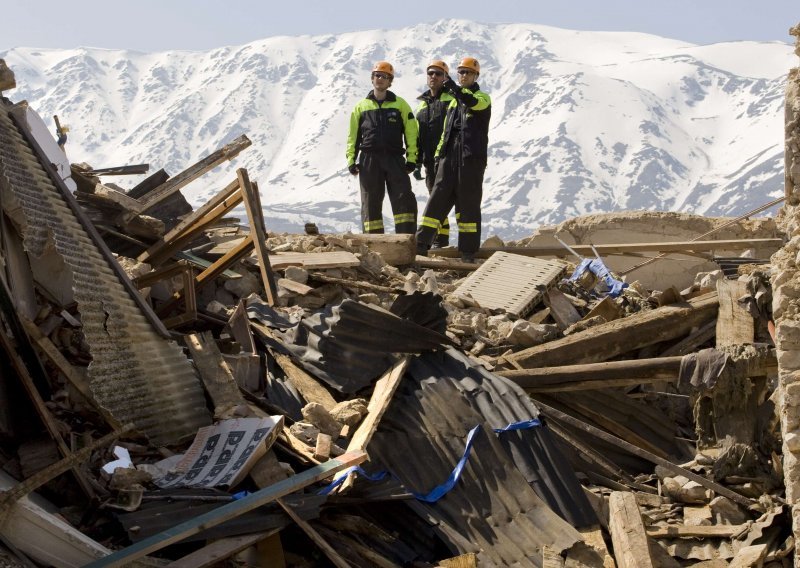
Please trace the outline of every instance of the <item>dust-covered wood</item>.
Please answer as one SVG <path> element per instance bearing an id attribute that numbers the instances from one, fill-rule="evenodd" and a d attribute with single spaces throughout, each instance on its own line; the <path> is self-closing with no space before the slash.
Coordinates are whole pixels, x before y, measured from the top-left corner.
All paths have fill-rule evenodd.
<path id="1" fill-rule="evenodd" d="M 289 356 L 274 352 L 273 355 L 277 363 L 286 374 L 290 382 L 300 393 L 307 402 L 313 402 L 318 403 L 329 411 L 337 404 L 330 392 L 316 379 L 307 373 L 293 362 Z"/>
<path id="2" fill-rule="evenodd" d="M 618 491 L 611 493 L 609 500 L 609 525 L 616 561 L 619 568 L 655 568 L 655 564 L 651 558 L 647 538 L 640 511 L 632 494 Z"/>
<path id="3" fill-rule="evenodd" d="M 213 566 L 226 559 L 251 546 L 255 545 L 280 531 L 276 529 L 270 531 L 238 536 L 222 538 L 214 541 L 202 548 L 166 565 L 170 568 L 204 568 Z"/>
<path id="4" fill-rule="evenodd" d="M 275 305 L 277 297 L 277 291 L 274 276 L 268 255 L 268 249 L 266 243 L 266 229 L 264 225 L 263 214 L 257 185 L 251 184 L 246 169 L 241 168 L 237 169 L 237 177 L 244 196 L 244 202 L 250 226 L 250 231 L 258 263 L 267 302 L 271 306 Z"/>
<path id="5" fill-rule="evenodd" d="M 626 352 L 685 335 L 694 327 L 703 324 L 716 316 L 718 304 L 716 291 L 689 301 L 634 314 L 628 317 L 603 324 L 567 336 L 561 339 L 523 350 L 506 357 L 523 367 L 528 368 L 598 362 L 607 360 Z"/>
<path id="6" fill-rule="evenodd" d="M 281 499 L 277 499 L 278 503 L 284 510 L 301 529 L 320 549 L 331 562 L 338 568 L 350 568 L 350 565 L 308 522 L 303 519 L 294 511 L 292 507 Z"/>
<path id="7" fill-rule="evenodd" d="M 238 406 L 246 406 L 247 404 L 240 392 L 235 380 L 216 343 L 211 332 L 206 332 L 202 334 L 193 334 L 185 336 L 184 340 L 204 385 L 214 405 L 215 415 L 219 415 L 228 409 Z"/>
<path id="8" fill-rule="evenodd" d="M 544 304 L 550 308 L 550 314 L 558 326 L 562 331 L 571 325 L 581 320 L 581 316 L 566 296 L 566 295 L 556 288 L 551 288 L 546 293 L 544 297 Z"/>
<path id="9" fill-rule="evenodd" d="M 738 299 L 747 294 L 747 282 L 736 280 L 721 279 L 716 282 L 719 299 L 719 310 L 716 329 L 716 347 L 721 348 L 727 346 L 753 343 L 755 327 L 753 318 L 743 307 L 738 304 Z"/>

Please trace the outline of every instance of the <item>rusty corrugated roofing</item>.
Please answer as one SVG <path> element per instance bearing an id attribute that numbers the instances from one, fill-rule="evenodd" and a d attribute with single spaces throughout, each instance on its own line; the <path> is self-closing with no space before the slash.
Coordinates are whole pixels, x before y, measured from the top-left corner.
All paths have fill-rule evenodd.
<path id="1" fill-rule="evenodd" d="M 79 307 L 84 335 L 93 359 L 88 370 L 94 397 L 121 423 L 132 422 L 156 444 L 168 444 L 192 437 L 198 428 L 211 422 L 200 383 L 191 364 L 176 344 L 159 335 L 128 292 L 112 266 L 114 260 L 103 255 L 100 246 L 78 220 L 69 200 L 63 195 L 50 175 L 52 168 L 43 167 L 36 153 L 9 116 L 12 106 L 0 102 L 0 182 L 4 200 L 15 198 L 24 215 L 23 235 L 25 248 L 32 257 L 40 256 L 51 241 L 73 275 L 73 292 Z"/>
<path id="2" fill-rule="evenodd" d="M 484 426 L 477 435 L 464 473 L 452 491 L 434 504 L 418 502 L 411 505 L 436 523 L 443 536 L 458 553 L 477 552 L 481 566 L 535 566 L 540 564 L 543 545 L 563 551 L 581 536 L 552 509 L 558 509 L 577 526 L 591 525 L 596 519 L 574 474 L 553 443 L 546 426 L 496 435 L 490 430 L 535 417 L 539 414 L 526 394 L 509 382 L 473 365 L 456 350 L 441 353 L 428 353 L 414 358 L 369 447 L 371 459 L 385 467 L 411 491 L 426 493 L 446 480 L 464 451 L 467 434 L 477 424 Z"/>

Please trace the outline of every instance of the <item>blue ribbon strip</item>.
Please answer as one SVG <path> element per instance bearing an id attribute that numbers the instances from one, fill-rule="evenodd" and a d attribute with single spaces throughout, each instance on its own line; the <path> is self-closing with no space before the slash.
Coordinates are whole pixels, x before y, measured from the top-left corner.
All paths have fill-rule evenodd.
<path id="1" fill-rule="evenodd" d="M 464 453 L 448 477 L 446 481 L 425 494 L 413 492 L 410 493 L 418 500 L 430 503 L 436 502 L 453 489 L 461 476 L 469 458 L 475 437 L 482 426 L 478 425 L 468 432 Z M 375 482 L 383 480 L 389 474 L 386 470 L 371 475 L 358 466 L 354 466 L 343 471 L 341 476 L 319 491 L 319 495 L 328 495 L 337 487 L 343 483 L 350 473 L 355 473 L 362 476 L 371 481 Z M 510 424 L 503 428 L 492 430 L 497 433 L 528 429 L 543 425 L 539 419 L 531 419 Z"/>

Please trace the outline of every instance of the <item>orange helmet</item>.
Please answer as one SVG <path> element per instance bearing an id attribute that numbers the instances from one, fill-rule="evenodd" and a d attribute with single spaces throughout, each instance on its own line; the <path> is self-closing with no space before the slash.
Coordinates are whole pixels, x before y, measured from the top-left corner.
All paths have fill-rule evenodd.
<path id="1" fill-rule="evenodd" d="M 432 67 L 437 68 L 443 70 L 445 74 L 449 74 L 449 67 L 444 61 L 440 60 L 434 60 L 430 62 L 426 68 L 426 71 Z"/>
<path id="2" fill-rule="evenodd" d="M 469 69 L 473 71 L 477 74 L 481 73 L 480 72 L 480 65 L 476 58 L 469 57 L 464 57 L 458 65 L 458 68 L 464 68 Z"/>
<path id="3" fill-rule="evenodd" d="M 392 77 L 394 77 L 394 71 L 393 67 L 389 62 L 383 61 L 379 61 L 373 66 L 372 72 L 381 72 L 389 74 Z"/>

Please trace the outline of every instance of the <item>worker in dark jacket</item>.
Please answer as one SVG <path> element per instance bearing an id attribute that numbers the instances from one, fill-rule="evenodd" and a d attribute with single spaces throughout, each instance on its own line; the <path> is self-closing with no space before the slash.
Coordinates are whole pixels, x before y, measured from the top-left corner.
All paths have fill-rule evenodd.
<path id="1" fill-rule="evenodd" d="M 419 128 L 418 147 L 419 151 L 417 167 L 414 173 L 415 179 L 423 180 L 421 168 L 425 167 L 425 182 L 429 195 L 432 191 L 435 178 L 435 154 L 442 135 L 447 108 L 454 97 L 444 90 L 444 83 L 449 74 L 449 68 L 443 60 L 434 60 L 426 68 L 428 90 L 417 97 L 420 102 L 416 112 L 416 116 Z M 433 244 L 433 248 L 446 247 L 449 243 L 449 222 L 446 215 Z"/>
<path id="2" fill-rule="evenodd" d="M 408 175 L 415 170 L 417 159 L 417 143 L 418 131 L 416 119 L 408 103 L 388 90 L 394 78 L 394 70 L 390 63 L 382 61 L 375 64 L 371 76 L 373 88 L 366 97 L 357 104 L 351 114 L 346 156 L 350 174 L 360 176 L 361 212 L 364 233 L 384 233 L 382 210 L 384 194 L 388 193 L 394 216 L 395 232 L 400 233 L 414 233 L 417 220 L 417 204 Z"/>
<path id="3" fill-rule="evenodd" d="M 436 152 L 437 165 L 433 189 L 416 234 L 418 254 L 426 255 L 450 209 L 455 205 L 459 232 L 458 246 L 463 262 L 473 262 L 480 243 L 482 184 L 487 161 L 488 130 L 491 113 L 491 100 L 488 94 L 480 90 L 477 80 L 480 73 L 479 63 L 474 57 L 464 57 L 457 67 L 459 82 L 458 86 L 449 76 L 443 86 L 454 98 L 448 107 L 442 137 Z"/>

